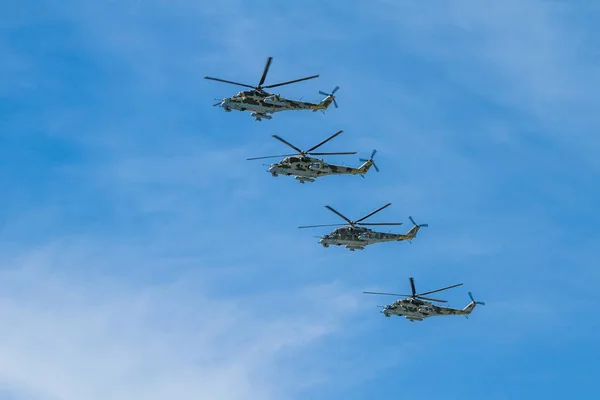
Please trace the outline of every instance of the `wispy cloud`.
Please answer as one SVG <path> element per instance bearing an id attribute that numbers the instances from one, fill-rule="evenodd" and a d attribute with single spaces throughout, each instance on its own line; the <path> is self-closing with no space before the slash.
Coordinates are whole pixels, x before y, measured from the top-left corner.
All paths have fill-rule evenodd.
<path id="1" fill-rule="evenodd" d="M 393 24 L 398 33 L 396 38 L 405 49 L 438 65 L 438 72 L 463 88 L 481 96 L 483 101 L 490 101 L 509 110 L 512 118 L 526 118 L 529 126 L 515 126 L 509 135 L 517 142 L 525 132 L 554 140 L 580 154 L 585 153 L 588 165 L 597 165 L 593 156 L 600 144 L 589 132 L 589 127 L 600 124 L 593 111 L 594 98 L 600 83 L 593 71 L 598 57 L 591 49 L 590 44 L 594 35 L 589 25 L 577 23 L 584 11 L 594 12 L 589 3 L 575 6 L 563 2 L 511 1 L 486 7 L 476 2 L 467 0 L 437 6 L 433 9 L 408 3 L 381 2 L 382 7 L 372 9 L 372 13 Z"/>
<path id="2" fill-rule="evenodd" d="M 3 262 L 2 285 L 3 298 L 0 303 L 2 361 L 0 368 L 3 379 L 14 384 L 17 392 L 35 387 L 41 398 L 112 398 L 117 399 L 143 396 L 150 399 L 176 395 L 181 398 L 278 398 L 291 396 L 295 387 L 303 386 L 303 372 L 288 364 L 281 364 L 277 359 L 290 352 L 300 359 L 307 357 L 302 350 L 334 333 L 341 322 L 356 309 L 356 302 L 339 287 L 328 285 L 270 294 L 215 296 L 209 288 L 218 282 L 203 278 L 201 271 L 188 277 L 181 277 L 171 284 L 126 285 L 109 277 L 70 279 L 61 272 L 71 268 L 69 254 L 62 254 L 58 260 L 45 250 L 40 254 Z M 78 258 L 74 262 L 82 268 L 94 263 L 93 259 Z M 280 376 L 294 377 L 297 383 L 279 381 Z M 121 257 L 113 253 L 112 260 L 118 263 Z M 281 296 L 279 303 L 273 303 L 274 296 Z"/>

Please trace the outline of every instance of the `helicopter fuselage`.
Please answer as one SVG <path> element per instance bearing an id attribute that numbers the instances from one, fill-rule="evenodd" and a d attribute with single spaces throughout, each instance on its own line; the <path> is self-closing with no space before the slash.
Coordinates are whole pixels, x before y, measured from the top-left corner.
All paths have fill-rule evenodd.
<path id="1" fill-rule="evenodd" d="M 241 91 L 234 96 L 228 98 L 224 98 L 220 104 L 223 109 L 228 112 L 232 110 L 245 111 L 252 111 L 252 116 L 259 120 L 263 118 L 268 119 L 273 118 L 267 114 L 272 114 L 277 112 L 289 110 L 311 110 L 315 111 L 327 108 L 331 100 L 327 103 L 325 100 L 318 104 L 288 99 L 284 98 L 279 95 L 257 90 Z"/>
<path id="2" fill-rule="evenodd" d="M 336 229 L 330 233 L 322 236 L 319 243 L 325 247 L 329 247 L 331 245 L 340 246 L 344 246 L 351 251 L 358 250 L 363 250 L 365 246 L 377 243 L 407 240 L 407 235 L 390 233 L 376 232 L 367 228 L 346 226 L 341 228 Z"/>
<path id="3" fill-rule="evenodd" d="M 384 307 L 382 312 L 386 317 L 395 316 L 400 316 L 404 317 L 412 322 L 417 321 L 421 321 L 426 318 L 437 316 L 452 315 L 469 315 L 475 306 L 474 302 L 469 303 L 464 309 L 458 309 L 436 306 L 430 302 L 417 299 L 409 298 L 407 299 L 398 300 L 392 304 Z"/>
<path id="4" fill-rule="evenodd" d="M 355 168 L 326 163 L 323 160 L 304 156 L 291 156 L 275 164 L 271 164 L 268 170 L 275 178 L 279 175 L 290 176 L 295 176 L 302 184 L 305 181 L 313 182 L 315 178 L 331 175 L 351 174 L 349 175 L 365 174 L 374 162 L 370 160 L 359 167 Z"/>

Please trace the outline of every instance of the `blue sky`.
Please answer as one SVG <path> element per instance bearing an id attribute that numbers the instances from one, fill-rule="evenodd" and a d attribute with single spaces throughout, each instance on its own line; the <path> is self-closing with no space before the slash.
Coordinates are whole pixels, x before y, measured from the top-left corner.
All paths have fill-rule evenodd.
<path id="1" fill-rule="evenodd" d="M 596 96 L 600 89 L 597 2 L 507 0 L 483 5 L 477 1 L 427 2 L 420 1 L 320 2 L 148 0 L 35 2 L 28 0 L 3 6 L 0 15 L 0 182 L 0 398 L 10 400 L 183 399 L 349 399 L 406 397 L 460 399 L 588 398 L 597 389 L 592 380 L 598 373 L 598 296 L 600 138 Z M 341 129 L 345 131 L 322 151 L 358 151 L 363 158 L 376 148 L 379 171 L 360 177 L 329 177 L 305 186 L 284 177 L 272 178 L 261 164 L 245 158 L 286 152 L 270 135 L 275 133 L 305 149 Z M 325 113 L 277 113 L 272 121 L 254 122 L 248 113 L 226 112 L 210 105 L 238 88 L 202 79 L 206 75 L 256 83 L 268 56 L 274 56 L 268 83 L 320 73 L 318 79 L 281 88 L 282 95 L 316 101 L 338 84 L 338 108 Z M 340 222 L 322 206 L 328 204 L 355 219 L 388 202 L 394 204 L 373 219 L 404 222 L 402 233 L 410 227 L 408 216 L 428 225 L 413 243 L 377 244 L 362 252 L 322 248 L 314 237 L 328 230 L 297 230 L 298 225 Z M 362 290 L 406 291 L 410 275 L 422 291 L 461 282 L 464 286 L 444 293 L 452 307 L 468 303 L 467 290 L 488 305 L 476 309 L 470 319 L 449 316 L 414 324 L 399 318 L 384 319 L 375 306 L 394 299 L 361 295 Z M 358 157 L 350 156 L 342 162 L 359 166 Z"/>

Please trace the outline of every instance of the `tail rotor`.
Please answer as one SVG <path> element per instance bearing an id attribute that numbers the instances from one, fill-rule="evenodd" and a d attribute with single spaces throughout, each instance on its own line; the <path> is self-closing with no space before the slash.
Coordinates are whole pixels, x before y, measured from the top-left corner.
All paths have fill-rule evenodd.
<path id="1" fill-rule="evenodd" d="M 414 226 L 419 228 L 424 227 L 428 227 L 428 224 L 417 224 L 411 216 L 409 216 L 409 220 L 413 223 Z"/>
<path id="2" fill-rule="evenodd" d="M 410 244 L 412 244 L 412 240 L 416 237 L 419 230 L 423 227 L 428 227 L 428 224 L 417 224 L 411 216 L 409 216 L 409 220 L 413 223 L 414 226 L 407 232 L 406 237 Z"/>
<path id="3" fill-rule="evenodd" d="M 335 99 L 335 95 L 334 97 L 335 92 L 339 89 L 339 86 L 336 86 L 332 91 L 331 93 L 326 93 L 322 91 L 319 91 L 319 93 L 323 95 L 331 98 L 334 104 L 335 108 L 338 108 L 338 105 Z"/>
<path id="4" fill-rule="evenodd" d="M 379 169 L 374 162 L 374 157 L 378 150 L 374 149 L 371 154 L 370 159 L 366 159 L 360 158 L 359 160 L 362 162 L 369 162 L 369 160 L 372 164 L 372 165 L 377 172 L 379 172 Z"/>
<path id="5" fill-rule="evenodd" d="M 478 305 L 482 305 L 485 306 L 485 302 L 481 302 L 475 301 L 473 297 L 471 292 L 468 292 L 468 294 L 472 302 Z"/>

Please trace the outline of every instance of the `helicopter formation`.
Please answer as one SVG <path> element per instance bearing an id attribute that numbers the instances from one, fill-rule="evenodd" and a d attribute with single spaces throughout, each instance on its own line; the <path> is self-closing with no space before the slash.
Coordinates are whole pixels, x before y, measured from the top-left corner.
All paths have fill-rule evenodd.
<path id="1" fill-rule="evenodd" d="M 249 111 L 255 121 L 270 120 L 275 112 L 307 110 L 324 112 L 332 104 L 338 109 L 335 93 L 340 89 L 338 85 L 329 93 L 318 91 L 324 98 L 317 103 L 288 99 L 278 94 L 270 93 L 265 90 L 313 79 L 320 76 L 316 75 L 264 86 L 273 59 L 269 56 L 257 86 L 206 76 L 205 79 L 245 87 L 250 89 L 222 99 L 212 105 L 222 107 L 227 112 L 236 111 Z M 359 175 L 364 178 L 365 174 L 372 168 L 379 172 L 379 168 L 374 164 L 374 157 L 378 150 L 373 150 L 368 159 L 360 158 L 362 164 L 356 167 L 350 167 L 329 163 L 315 156 L 353 155 L 358 152 L 316 152 L 316 150 L 343 132 L 340 130 L 307 150 L 302 150 L 279 136 L 272 134 L 273 138 L 293 149 L 296 153 L 247 158 L 247 160 L 258 160 L 284 157 L 280 161 L 268 165 L 268 171 L 273 177 L 284 176 L 293 176 L 299 183 L 314 182 L 318 178 L 335 175 Z M 411 216 L 407 217 L 413 225 L 406 233 L 379 232 L 367 227 L 372 226 L 400 226 L 403 222 L 363 222 L 393 204 L 387 203 L 359 219 L 351 220 L 330 206 L 324 207 L 344 220 L 346 224 L 333 224 L 298 226 L 302 228 L 338 227 L 332 231 L 319 237 L 319 243 L 325 248 L 332 246 L 343 246 L 350 251 L 363 250 L 368 246 L 378 243 L 406 241 L 412 242 L 422 227 L 428 227 L 428 224 L 417 224 Z M 468 292 L 471 302 L 461 309 L 439 306 L 432 303 L 443 303 L 447 301 L 424 296 L 464 285 L 461 283 L 422 293 L 416 293 L 413 277 L 409 278 L 411 289 L 411 295 L 377 292 L 362 292 L 366 294 L 406 297 L 386 306 L 380 306 L 385 317 L 396 316 L 404 317 L 411 322 L 420 321 L 430 317 L 452 315 L 470 315 L 476 306 L 486 304 L 474 300 L 472 294 Z"/>

